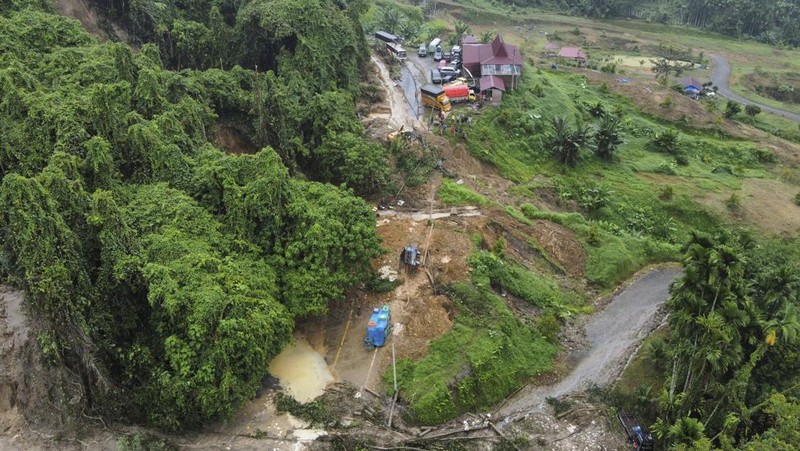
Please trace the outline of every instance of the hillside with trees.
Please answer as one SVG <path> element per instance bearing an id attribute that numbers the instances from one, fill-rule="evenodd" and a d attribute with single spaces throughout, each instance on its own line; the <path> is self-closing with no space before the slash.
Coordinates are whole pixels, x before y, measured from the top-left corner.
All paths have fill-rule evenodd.
<path id="1" fill-rule="evenodd" d="M 667 24 L 685 25 L 704 29 L 737 38 L 748 37 L 769 44 L 795 46 L 800 45 L 800 2 L 794 0 L 766 2 L 757 0 L 714 1 L 710 0 L 671 0 L 665 1 L 643 0 L 503 0 L 504 3 L 520 6 L 535 6 L 562 12 L 570 12 L 592 18 L 600 19 L 615 18 L 630 18 Z"/>
<path id="2" fill-rule="evenodd" d="M 608 390 L 596 418 L 624 409 L 637 414 L 666 449 L 789 449 L 798 442 L 800 323 L 800 247 L 797 238 L 797 145 L 750 127 L 738 103 L 688 99 L 666 86 L 676 68 L 665 66 L 646 76 L 622 83 L 619 74 L 592 71 L 526 55 L 525 70 L 497 106 L 455 108 L 471 120 L 456 133 L 413 131 L 383 143 L 369 138 L 355 105 L 379 89 L 366 79 L 371 57 L 364 31 L 380 28 L 406 34 L 411 44 L 441 35 L 452 45 L 471 30 L 465 21 L 427 20 L 421 6 L 359 0 L 96 0 L 94 7 L 130 33 L 131 43 L 100 42 L 75 21 L 56 15 L 48 0 L 11 0 L 0 5 L 0 270 L 3 283 L 24 291 L 37 346 L 50 370 L 63 372 L 62 386 L 48 386 L 48 402 L 76 417 L 139 425 L 179 434 L 231 418 L 258 392 L 270 361 L 290 342 L 299 322 L 319 328 L 338 320 L 346 332 L 367 291 L 390 293 L 405 281 L 378 279 L 374 270 L 386 251 L 397 265 L 395 247 L 383 251 L 373 208 L 367 201 L 400 195 L 431 212 L 415 233 L 441 236 L 436 257 L 409 287 L 432 286 L 438 305 L 420 303 L 418 328 L 436 329 L 396 363 L 398 415 L 409 437 L 424 426 L 461 421 L 472 413 L 497 409 L 531 383 L 545 386 L 569 371 L 570 350 L 583 351 L 582 322 L 612 302 L 613 294 L 646 267 L 679 262 L 684 274 L 672 284 L 665 325 L 637 357 L 646 375 L 632 392 Z M 699 27 L 735 36 L 797 46 L 796 2 L 729 2 L 541 1 L 514 0 L 513 5 L 547 7 L 598 18 L 627 17 Z M 347 435 L 349 427 L 384 425 L 383 412 L 358 406 L 361 417 L 344 427 L 321 400 L 304 405 L 281 397 L 291 408 Z M 221 130 L 230 130 L 253 150 L 221 146 Z M 417 292 L 397 291 L 380 299 L 397 298 L 411 314 Z M 786 222 L 770 230 L 760 204 Z M 402 223 L 394 243 L 405 242 L 417 224 Z M 509 434 L 496 442 L 515 448 L 530 444 Z M 376 444 L 368 435 L 346 443 L 353 448 Z M 443 207 L 445 221 L 434 223 L 433 206 Z M 481 40 L 489 42 L 495 33 L 482 23 Z M 416 448 L 416 442 L 392 436 L 393 443 Z M 356 348 L 362 351 L 363 323 Z"/>
<path id="3" fill-rule="evenodd" d="M 359 69 L 368 58 L 355 2 L 347 11 L 334 1 L 253 1 L 237 3 L 197 2 L 190 8 L 171 2 L 165 10 L 152 2 L 109 2 L 110 14 L 123 18 L 143 44 L 137 52 L 120 43 L 100 43 L 73 21 L 55 15 L 45 2 L 17 1 L 0 6 L 0 190 L 3 279 L 25 290 L 32 315 L 44 325 L 37 339 L 50 363 L 65 366 L 78 377 L 82 395 L 74 410 L 174 429 L 193 427 L 232 414 L 241 403 L 254 395 L 270 359 L 290 341 L 295 318 L 326 312 L 329 304 L 368 273 L 370 261 L 380 251 L 372 210 L 353 192 L 366 193 L 382 184 L 387 166 L 382 146 L 365 141 L 352 101 L 359 92 Z M 211 144 L 220 123 L 236 128 L 260 149 L 256 154 L 230 155 Z"/>

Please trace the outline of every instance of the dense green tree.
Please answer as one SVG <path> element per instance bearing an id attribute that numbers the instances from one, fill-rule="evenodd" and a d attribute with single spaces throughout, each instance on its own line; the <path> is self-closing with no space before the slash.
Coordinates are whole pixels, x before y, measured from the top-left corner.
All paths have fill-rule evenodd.
<path id="1" fill-rule="evenodd" d="M 745 112 L 748 116 L 753 117 L 754 117 L 760 113 L 761 113 L 761 107 L 751 104 L 747 104 L 745 107 Z"/>
<path id="2" fill-rule="evenodd" d="M 739 114 L 742 109 L 741 105 L 737 102 L 732 100 L 728 100 L 725 107 L 724 116 L 727 118 L 732 118 Z"/>
<path id="3" fill-rule="evenodd" d="M 342 298 L 346 287 L 351 286 L 369 271 L 369 260 L 380 253 L 379 239 L 375 234 L 374 214 L 369 206 L 361 200 L 350 195 L 348 191 L 314 182 L 304 182 L 292 180 L 290 184 L 292 197 L 286 207 L 286 224 L 283 237 L 276 244 L 275 266 L 279 269 L 281 297 L 291 312 L 298 316 L 325 313 L 329 301 Z"/>

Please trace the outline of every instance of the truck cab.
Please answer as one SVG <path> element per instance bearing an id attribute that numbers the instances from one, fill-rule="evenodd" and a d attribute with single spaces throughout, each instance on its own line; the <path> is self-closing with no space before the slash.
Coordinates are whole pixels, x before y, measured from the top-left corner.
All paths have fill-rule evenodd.
<path id="1" fill-rule="evenodd" d="M 443 88 L 431 85 L 425 85 L 420 88 L 421 99 L 424 104 L 445 113 L 449 112 L 453 108 L 448 97 Z"/>

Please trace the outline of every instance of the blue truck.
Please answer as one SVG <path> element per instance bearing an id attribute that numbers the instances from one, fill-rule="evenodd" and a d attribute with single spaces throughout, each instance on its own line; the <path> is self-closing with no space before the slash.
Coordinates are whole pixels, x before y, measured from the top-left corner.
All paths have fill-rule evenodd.
<path id="1" fill-rule="evenodd" d="M 364 341 L 366 349 L 371 350 L 377 347 L 385 346 L 386 337 L 387 338 L 391 331 L 391 314 L 389 305 L 384 305 L 380 308 L 374 308 L 369 320 L 367 327 L 367 334 Z"/>

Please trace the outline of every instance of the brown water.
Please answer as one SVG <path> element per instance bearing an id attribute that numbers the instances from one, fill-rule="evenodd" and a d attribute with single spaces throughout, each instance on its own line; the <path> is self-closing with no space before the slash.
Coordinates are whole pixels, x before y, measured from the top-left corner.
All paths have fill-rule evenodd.
<path id="1" fill-rule="evenodd" d="M 322 394 L 329 383 L 335 381 L 323 357 L 302 337 L 298 337 L 295 343 L 285 348 L 271 363 L 269 369 L 270 374 L 279 379 L 284 390 L 298 401 L 304 403 L 311 401 Z"/>

